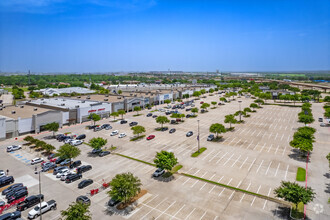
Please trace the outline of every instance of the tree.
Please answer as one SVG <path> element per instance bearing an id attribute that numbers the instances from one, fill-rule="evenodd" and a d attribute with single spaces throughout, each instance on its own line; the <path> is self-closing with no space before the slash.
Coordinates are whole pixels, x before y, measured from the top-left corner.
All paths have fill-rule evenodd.
<path id="1" fill-rule="evenodd" d="M 206 90 L 205 89 L 201 89 L 200 92 L 201 94 L 205 94 L 206 92 Z"/>
<path id="2" fill-rule="evenodd" d="M 231 126 L 232 122 L 233 124 L 237 123 L 237 121 L 234 116 L 235 115 L 229 114 L 231 115 L 226 115 L 225 118 L 224 122 L 226 123 L 230 123 L 230 128 L 231 130 Z"/>
<path id="3" fill-rule="evenodd" d="M 254 109 L 258 108 L 258 105 L 255 103 L 251 103 L 250 105 L 250 109 L 251 108 L 255 111 Z"/>
<path id="4" fill-rule="evenodd" d="M 304 154 L 313 150 L 313 141 L 310 139 L 306 139 L 301 137 L 297 137 L 295 138 L 290 142 L 290 146 L 292 146 L 294 148 L 298 149 Z"/>
<path id="5" fill-rule="evenodd" d="M 171 171 L 174 166 L 178 163 L 177 158 L 175 157 L 173 152 L 161 151 L 162 152 L 157 152 L 156 156 L 154 160 L 154 164 L 155 163 L 157 168 L 166 169 L 164 170 Z"/>
<path id="6" fill-rule="evenodd" d="M 209 88 L 209 93 L 213 93 L 215 91 L 212 87 L 210 90 Z"/>
<path id="7" fill-rule="evenodd" d="M 122 94 L 122 90 L 118 90 L 118 93 L 119 95 Z"/>
<path id="8" fill-rule="evenodd" d="M 245 117 L 246 113 L 247 112 L 242 111 L 238 111 L 236 112 L 235 112 L 234 116 L 240 116 L 239 119 L 240 122 L 241 120 L 241 115 L 244 115 Z"/>
<path id="9" fill-rule="evenodd" d="M 330 153 L 328 153 L 328 155 L 326 157 L 329 163 L 329 168 L 330 166 Z"/>
<path id="10" fill-rule="evenodd" d="M 92 220 L 91 215 L 89 210 L 89 206 L 90 205 L 79 202 L 74 202 L 69 205 L 68 209 L 64 210 L 61 211 L 61 216 L 66 220 L 78 220 L 76 219 L 83 220 Z"/>
<path id="11" fill-rule="evenodd" d="M 194 91 L 192 95 L 193 96 L 198 98 L 201 94 L 201 92 L 199 91 Z"/>
<path id="12" fill-rule="evenodd" d="M 121 116 L 123 120 L 123 115 L 127 114 L 126 113 L 125 110 L 121 109 L 122 110 L 118 110 L 118 114 L 121 115 Z"/>
<path id="13" fill-rule="evenodd" d="M 314 122 L 314 120 L 313 116 L 309 115 L 299 115 L 298 119 L 300 119 L 297 121 L 304 123 L 306 127 L 306 124 L 309 124 Z"/>
<path id="14" fill-rule="evenodd" d="M 201 108 L 207 110 L 208 107 L 210 107 L 210 104 L 208 103 L 203 103 L 201 106 Z"/>
<path id="15" fill-rule="evenodd" d="M 67 159 L 71 159 L 75 158 L 80 155 L 81 152 L 79 148 L 75 146 L 73 146 L 69 144 L 65 144 L 61 146 L 57 152 L 57 154 L 56 155 L 61 158 Z"/>
<path id="16" fill-rule="evenodd" d="M 23 140 L 31 143 L 34 139 L 32 136 L 26 136 Z"/>
<path id="17" fill-rule="evenodd" d="M 211 103 L 215 108 L 217 103 L 218 102 L 213 101 Z"/>
<path id="18" fill-rule="evenodd" d="M 96 149 L 100 149 L 107 144 L 107 139 L 102 138 L 100 137 L 96 137 L 98 138 L 93 138 L 89 140 L 89 144 L 92 148 Z"/>
<path id="19" fill-rule="evenodd" d="M 227 102 L 226 98 L 225 97 L 221 97 L 219 100 L 223 102 Z"/>
<path id="20" fill-rule="evenodd" d="M 107 192 L 109 196 L 123 202 L 123 203 L 127 203 L 141 191 L 141 184 L 142 186 L 140 179 L 132 174 L 132 173 L 128 172 L 128 173 L 117 174 L 111 181 L 110 184 L 111 190 Z"/>
<path id="21" fill-rule="evenodd" d="M 135 112 L 136 110 L 138 116 L 139 112 L 140 110 L 141 112 L 141 107 L 139 106 L 135 106 L 134 109 Z"/>
<path id="22" fill-rule="evenodd" d="M 223 133 L 227 132 L 226 131 L 225 127 L 221 124 L 217 123 L 213 124 L 212 124 L 209 129 L 209 130 L 211 133 L 215 133 L 217 138 L 218 138 L 218 134 Z"/>
<path id="23" fill-rule="evenodd" d="M 249 108 L 248 107 L 244 108 L 243 112 L 244 111 L 245 112 L 251 112 L 253 111 Z"/>
<path id="24" fill-rule="evenodd" d="M 43 148 L 46 152 L 48 154 L 52 152 L 52 151 L 56 149 L 53 145 L 49 144 L 47 144 L 43 146 Z"/>
<path id="25" fill-rule="evenodd" d="M 315 194 L 315 193 L 311 187 L 307 187 L 305 190 L 305 187 L 299 185 L 298 183 L 286 181 L 281 181 L 281 186 L 273 190 L 276 197 L 284 199 L 284 200 L 295 204 L 297 209 L 299 203 L 301 202 L 305 204 L 309 203 L 309 202 L 313 201 Z"/>
<path id="26" fill-rule="evenodd" d="M 162 125 L 161 126 L 163 129 L 163 124 L 168 123 L 171 121 L 165 116 L 159 116 L 156 118 L 156 122 Z"/>
<path id="27" fill-rule="evenodd" d="M 100 115 L 93 113 L 89 115 L 88 118 L 89 119 L 93 121 L 95 127 L 95 122 L 100 120 L 101 119 Z"/>
<path id="28" fill-rule="evenodd" d="M 194 108 L 193 109 L 192 107 L 191 112 L 196 113 L 198 113 L 198 108 L 196 107 Z"/>
<path id="29" fill-rule="evenodd" d="M 44 126 L 45 129 L 49 131 L 52 131 L 53 133 L 53 137 L 55 137 L 55 132 L 57 132 L 59 128 L 59 123 L 55 122 L 51 122 L 53 123 L 49 123 Z"/>
<path id="30" fill-rule="evenodd" d="M 115 118 L 119 116 L 119 113 L 117 112 L 112 112 L 110 115 L 114 117 L 114 121 L 115 119 Z"/>
<path id="31" fill-rule="evenodd" d="M 264 101 L 260 99 L 258 99 L 253 102 L 257 103 L 260 108 L 261 103 L 262 104 L 264 104 Z"/>
<path id="32" fill-rule="evenodd" d="M 330 96 L 324 96 L 326 97 L 322 100 L 325 102 L 330 102 Z"/>
<path id="33" fill-rule="evenodd" d="M 164 103 L 169 104 L 171 103 L 171 100 L 168 99 L 164 101 Z"/>
<path id="34" fill-rule="evenodd" d="M 133 127 L 130 129 L 134 131 L 133 132 L 134 135 L 138 135 L 138 138 L 140 134 L 145 132 L 146 131 L 144 127 L 139 125 Z"/>

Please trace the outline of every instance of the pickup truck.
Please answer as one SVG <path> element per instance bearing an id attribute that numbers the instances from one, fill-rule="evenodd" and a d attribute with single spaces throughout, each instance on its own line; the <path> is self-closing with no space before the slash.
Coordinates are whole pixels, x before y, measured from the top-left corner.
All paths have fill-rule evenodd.
<path id="1" fill-rule="evenodd" d="M 36 218 L 42 214 L 48 211 L 53 209 L 54 210 L 56 209 L 56 205 L 57 205 L 55 200 L 51 200 L 47 202 L 42 202 L 41 205 L 41 209 L 39 204 L 33 209 L 29 211 L 28 215 L 28 219 L 32 219 Z"/>
<path id="2" fill-rule="evenodd" d="M 40 199 L 42 202 L 44 198 L 45 197 L 41 194 L 37 195 L 33 195 L 28 197 L 22 202 L 18 204 L 17 205 L 17 211 L 23 211 L 39 203 L 40 203 Z"/>

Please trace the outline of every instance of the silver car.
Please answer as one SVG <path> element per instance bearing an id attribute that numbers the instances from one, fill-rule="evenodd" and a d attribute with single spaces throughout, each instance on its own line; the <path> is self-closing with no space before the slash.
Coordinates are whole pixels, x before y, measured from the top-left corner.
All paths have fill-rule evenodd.
<path id="1" fill-rule="evenodd" d="M 21 149 L 21 145 L 12 145 L 7 147 L 7 152 L 10 152 L 15 151 Z"/>

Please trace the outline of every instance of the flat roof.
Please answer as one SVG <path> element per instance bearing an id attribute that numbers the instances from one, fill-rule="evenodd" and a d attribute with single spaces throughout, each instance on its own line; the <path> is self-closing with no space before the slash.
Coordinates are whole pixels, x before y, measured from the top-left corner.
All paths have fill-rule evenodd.
<path id="1" fill-rule="evenodd" d="M 50 109 L 39 107 L 30 106 L 28 105 L 17 105 L 17 107 L 15 106 L 7 106 L 1 110 L 0 111 L 0 116 L 4 116 L 5 118 L 18 119 L 18 117 L 24 118 L 28 118 L 32 117 L 33 114 L 39 114 L 48 111 L 50 111 Z M 15 111 L 15 114 L 12 114 L 12 111 Z M 22 108 L 21 106 L 22 106 L 24 107 Z"/>
<path id="2" fill-rule="evenodd" d="M 108 95 L 108 98 L 106 95 L 102 95 L 94 94 L 92 95 L 84 95 L 79 97 L 81 98 L 76 97 L 72 97 L 73 99 L 80 100 L 86 100 L 102 102 L 107 102 L 111 103 L 114 102 L 118 102 L 123 101 L 123 98 L 119 99 L 117 98 L 119 97 L 123 97 L 121 96 Z M 87 97 L 90 97 L 90 99 L 87 99 Z"/>
<path id="3" fill-rule="evenodd" d="M 70 98 L 63 97 L 65 98 L 60 97 L 62 98 L 57 98 L 43 99 L 45 98 L 40 99 L 32 100 L 28 102 L 34 105 L 43 105 L 47 106 L 60 108 L 65 109 L 73 109 L 77 107 L 75 106 L 78 106 L 82 108 L 91 106 L 91 105 L 99 103 L 98 101 L 88 100 L 82 100 Z"/>

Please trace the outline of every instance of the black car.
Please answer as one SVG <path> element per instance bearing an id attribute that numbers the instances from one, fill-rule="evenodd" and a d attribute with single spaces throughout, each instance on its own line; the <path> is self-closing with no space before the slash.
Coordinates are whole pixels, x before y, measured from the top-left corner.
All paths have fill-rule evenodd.
<path id="1" fill-rule="evenodd" d="M 210 134 L 207 139 L 207 141 L 211 141 L 215 139 L 213 138 L 215 138 L 213 134 Z"/>
<path id="2" fill-rule="evenodd" d="M 87 179 L 82 181 L 78 184 L 78 188 L 81 189 L 87 186 L 92 184 L 93 182 L 93 180 L 91 179 Z"/>
<path id="3" fill-rule="evenodd" d="M 90 130 L 92 130 L 96 127 L 98 126 L 95 125 L 90 125 L 86 127 Z"/>
<path id="4" fill-rule="evenodd" d="M 60 136 L 57 140 L 61 142 L 66 140 L 67 139 L 71 137 L 67 136 L 63 135 L 64 136 Z"/>
<path id="5" fill-rule="evenodd" d="M 22 202 L 17 205 L 17 211 L 23 211 L 39 203 L 44 200 L 44 195 L 40 194 L 38 195 L 33 195 L 28 197 Z"/>
<path id="6" fill-rule="evenodd" d="M 14 179 L 13 176 L 6 176 L 0 179 L 0 187 L 1 187 L 14 183 Z"/>
<path id="7" fill-rule="evenodd" d="M 127 120 L 122 120 L 121 119 L 120 124 L 126 124 L 127 122 Z"/>
<path id="8" fill-rule="evenodd" d="M 145 116 L 147 117 L 151 117 L 152 115 L 152 113 L 149 113 Z"/>
<path id="9" fill-rule="evenodd" d="M 133 122 L 129 123 L 129 126 L 134 126 L 138 124 L 138 122 Z"/>
<path id="10" fill-rule="evenodd" d="M 85 134 L 81 134 L 83 135 L 78 135 L 80 136 L 76 137 L 77 140 L 81 140 L 86 138 L 86 135 Z"/>
<path id="11" fill-rule="evenodd" d="M 66 168 L 69 168 L 65 166 L 62 166 L 54 168 L 53 173 L 53 175 L 56 175 L 59 171 Z"/>
<path id="12" fill-rule="evenodd" d="M 103 151 L 102 150 L 102 149 L 93 149 L 91 153 L 94 154 L 98 154 Z"/>
<path id="13" fill-rule="evenodd" d="M 9 198 L 8 198 L 7 202 L 8 204 L 11 203 L 16 200 L 24 197 L 28 195 L 28 191 L 26 190 L 22 190 L 17 192 L 16 193 Z"/>
<path id="14" fill-rule="evenodd" d="M 7 213 L 5 214 L 0 216 L 0 220 L 12 220 L 17 219 L 21 217 L 21 213 L 20 211 L 16 211 L 11 213 Z"/>
<path id="15" fill-rule="evenodd" d="M 67 175 L 66 179 L 65 180 L 66 183 L 70 183 L 74 181 L 82 178 L 82 174 L 78 173 L 76 174 L 71 174 Z"/>
<path id="16" fill-rule="evenodd" d="M 157 118 L 158 116 L 157 115 L 153 115 L 152 118 Z"/>
<path id="17" fill-rule="evenodd" d="M 102 157 L 107 155 L 110 154 L 110 151 L 103 151 L 99 153 L 99 156 Z"/>
<path id="18" fill-rule="evenodd" d="M 111 198 L 108 202 L 108 206 L 111 206 L 112 207 L 120 203 L 120 201 L 115 198 Z"/>
<path id="19" fill-rule="evenodd" d="M 64 134 L 60 134 L 56 136 L 56 138 L 59 142 L 61 139 L 64 139 L 62 138 L 66 136 Z"/>
<path id="20" fill-rule="evenodd" d="M 171 120 L 171 124 L 177 124 L 177 121 L 175 120 Z"/>
<path id="21" fill-rule="evenodd" d="M 87 171 L 92 169 L 92 166 L 90 165 L 84 165 L 82 166 L 77 168 L 77 173 L 80 173 L 87 172 Z"/>
<path id="22" fill-rule="evenodd" d="M 19 186 L 21 187 L 17 187 L 15 188 L 11 191 L 6 194 L 6 199 L 8 199 L 14 195 L 16 193 L 22 190 L 23 190 L 27 191 L 27 187 L 25 186 Z"/>
<path id="23" fill-rule="evenodd" d="M 177 130 L 174 128 L 173 128 L 169 130 L 169 133 L 173 133 Z"/>
<path id="24" fill-rule="evenodd" d="M 190 131 L 186 134 L 186 137 L 189 137 L 193 135 L 193 133 L 194 132 Z"/>
<path id="25" fill-rule="evenodd" d="M 14 184 L 2 191 L 2 195 L 6 195 L 7 194 L 11 191 L 15 189 L 16 188 L 21 187 L 24 185 L 21 183 L 18 183 Z"/>
<path id="26" fill-rule="evenodd" d="M 206 111 L 207 110 L 203 109 L 202 108 L 201 113 L 205 113 Z"/>
<path id="27" fill-rule="evenodd" d="M 165 112 L 166 115 L 170 115 L 172 113 L 168 112 Z"/>
<path id="28" fill-rule="evenodd" d="M 65 160 L 64 158 L 60 158 L 60 157 L 56 159 L 55 164 L 59 164 Z"/>
<path id="29" fill-rule="evenodd" d="M 72 162 L 73 163 L 69 166 L 70 168 L 71 169 L 77 167 L 81 165 L 81 161 L 79 160 Z"/>
<path id="30" fill-rule="evenodd" d="M 168 129 L 168 127 L 165 127 L 161 128 L 161 131 L 167 131 Z"/>
<path id="31" fill-rule="evenodd" d="M 90 205 L 91 201 L 87 196 L 80 196 L 76 198 L 76 202 L 80 202 L 84 204 Z"/>

